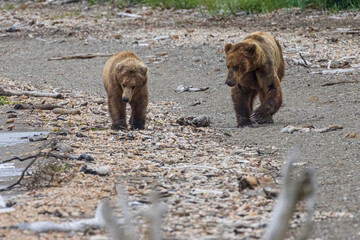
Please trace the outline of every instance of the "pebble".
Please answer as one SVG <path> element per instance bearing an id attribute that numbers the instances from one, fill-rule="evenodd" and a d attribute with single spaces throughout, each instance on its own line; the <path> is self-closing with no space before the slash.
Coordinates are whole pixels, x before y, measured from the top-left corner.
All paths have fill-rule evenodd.
<path id="1" fill-rule="evenodd" d="M 7 124 L 14 123 L 15 120 L 12 118 L 11 118 L 7 120 L 6 123 Z"/>
<path id="2" fill-rule="evenodd" d="M 17 116 L 18 115 L 14 113 L 10 113 L 8 116 L 8 118 L 16 118 Z"/>
<path id="3" fill-rule="evenodd" d="M 6 128 L 10 131 L 16 126 L 13 124 L 10 125 Z"/>

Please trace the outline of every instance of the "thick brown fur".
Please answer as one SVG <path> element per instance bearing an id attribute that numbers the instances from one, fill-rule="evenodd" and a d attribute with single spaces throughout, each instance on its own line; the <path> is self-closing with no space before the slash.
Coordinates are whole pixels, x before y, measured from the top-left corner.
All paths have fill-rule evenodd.
<path id="1" fill-rule="evenodd" d="M 272 117 L 279 109 L 282 104 L 282 91 L 280 83 L 285 73 L 285 67 L 281 47 L 271 34 L 264 32 L 254 32 L 246 37 L 243 41 L 233 45 L 229 43 L 225 44 L 226 63 L 228 68 L 227 78 L 225 83 L 231 87 L 231 94 L 236 114 L 238 127 L 249 125 L 253 122 L 260 123 L 268 123 L 272 122 Z M 259 95 L 260 102 L 260 106 L 253 111 L 254 100 Z"/>
<path id="2" fill-rule="evenodd" d="M 140 58 L 136 54 L 131 51 L 125 51 L 123 52 L 119 52 L 113 55 L 106 63 L 103 72 L 103 81 L 108 97 L 108 104 L 110 115 L 112 119 L 112 129 L 116 130 L 127 127 L 126 120 L 126 103 L 130 103 L 131 109 L 130 124 L 132 129 L 144 129 L 145 126 L 146 110 L 148 103 L 148 78 L 147 71 L 148 69 Z"/>

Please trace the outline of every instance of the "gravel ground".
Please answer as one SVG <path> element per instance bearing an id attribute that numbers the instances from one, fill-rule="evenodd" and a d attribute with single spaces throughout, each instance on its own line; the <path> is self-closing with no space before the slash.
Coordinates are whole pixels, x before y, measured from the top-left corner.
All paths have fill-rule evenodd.
<path id="1" fill-rule="evenodd" d="M 75 36 L 67 36 L 57 33 L 51 37 L 49 27 L 42 30 L 25 30 L 18 33 L 4 33 L 0 40 L 0 76 L 27 82 L 40 86 L 50 85 L 61 88 L 78 90 L 86 92 L 91 96 L 105 96 L 101 78 L 102 71 L 106 58 L 75 60 L 47 61 L 50 57 L 86 53 L 112 53 L 122 50 L 133 50 L 144 59 L 150 69 L 149 82 L 150 103 L 159 103 L 169 101 L 179 103 L 172 111 L 179 116 L 184 116 L 205 114 L 211 117 L 212 121 L 211 127 L 232 135 L 217 140 L 241 146 L 255 146 L 261 148 L 273 146 L 279 150 L 280 156 L 284 156 L 294 147 L 298 145 L 301 149 L 300 169 L 314 165 L 318 176 L 318 187 L 316 195 L 316 211 L 334 213 L 314 224 L 313 239 L 360 239 L 360 186 L 360 145 L 359 138 L 360 132 L 359 81 L 359 38 L 359 34 L 342 34 L 334 31 L 339 28 L 355 29 L 359 23 L 359 14 L 355 12 L 327 14 L 317 12 L 281 11 L 263 16 L 238 17 L 226 21 L 210 18 L 196 18 L 198 13 L 190 12 L 189 16 L 195 17 L 193 25 L 190 18 L 175 18 L 188 12 L 174 11 L 158 12 L 162 19 L 152 20 L 157 17 L 155 9 L 153 14 L 148 17 L 149 25 L 132 21 L 110 21 L 103 31 L 99 30 L 107 21 L 102 18 L 96 22 L 94 17 L 78 18 L 81 35 L 77 34 L 74 25 L 77 19 L 71 19 L 67 26 L 57 26 L 61 32 L 75 31 Z M 286 75 L 282 83 L 284 100 L 284 104 L 274 118 L 274 124 L 235 129 L 236 123 L 230 95 L 230 88 L 225 85 L 226 69 L 222 49 L 224 42 L 235 42 L 241 40 L 246 34 L 256 30 L 263 30 L 271 32 L 278 38 L 284 49 L 285 56 L 288 60 Z M 354 72 L 346 74 L 311 74 L 325 69 L 314 66 L 323 58 L 328 61 L 351 55 L 356 57 L 352 66 L 356 68 Z M 326 127 L 332 124 L 342 125 L 343 129 L 325 133 L 280 133 L 281 129 L 288 125 L 298 126 L 302 124 L 310 124 L 317 128 Z M 209 87 L 208 91 L 193 93 L 175 93 L 175 89 L 181 84 L 196 87 Z M 299 51 L 314 64 L 310 69 L 293 63 L 292 59 L 299 59 Z M 84 22 L 89 18 L 91 23 L 88 27 L 89 33 L 83 33 Z M 355 82 L 323 86 L 323 84 L 348 80 Z M 107 9 L 95 9 L 89 13 L 94 15 Z M 112 34 L 121 34 L 120 39 L 106 37 Z M 345 137 L 351 133 L 356 133 L 358 137 L 352 138 Z M 151 10 L 138 9 L 131 12 L 140 13 Z M 42 11 L 53 13 L 54 9 L 42 8 Z M 166 24 L 163 20 L 167 15 L 172 17 Z M 160 36 L 167 36 L 162 40 L 153 40 Z M 10 26 L 8 17 L 4 29 Z M 71 7 L 82 9 L 78 4 Z M 25 14 L 33 12 L 30 7 Z M 200 105 L 192 106 L 197 101 Z"/>

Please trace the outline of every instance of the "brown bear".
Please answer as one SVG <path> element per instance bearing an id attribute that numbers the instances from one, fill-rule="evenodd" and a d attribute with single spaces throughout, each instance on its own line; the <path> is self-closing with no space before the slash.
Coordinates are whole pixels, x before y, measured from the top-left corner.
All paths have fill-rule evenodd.
<path id="1" fill-rule="evenodd" d="M 118 130 L 127 127 L 126 120 L 126 103 L 129 103 L 131 107 L 131 114 L 129 122 L 131 126 L 131 129 L 144 129 L 145 126 L 146 110 L 148 103 L 148 74 L 147 76 L 148 69 L 141 59 L 132 51 L 124 51 L 114 54 L 106 63 L 103 72 L 103 80 L 106 91 L 107 91 L 109 112 L 113 122 L 111 128 L 114 130 Z"/>
<path id="2" fill-rule="evenodd" d="M 280 83 L 285 73 L 285 67 L 281 48 L 277 40 L 269 33 L 257 31 L 249 35 L 242 41 L 233 45 L 229 43 L 225 44 L 226 63 L 228 70 L 227 78 L 225 83 L 232 88 L 231 93 L 236 115 L 238 128 L 254 123 L 273 123 L 272 117 L 279 109 L 282 104 L 282 91 Z M 260 102 L 260 106 L 253 111 L 254 100 L 259 95 Z"/>

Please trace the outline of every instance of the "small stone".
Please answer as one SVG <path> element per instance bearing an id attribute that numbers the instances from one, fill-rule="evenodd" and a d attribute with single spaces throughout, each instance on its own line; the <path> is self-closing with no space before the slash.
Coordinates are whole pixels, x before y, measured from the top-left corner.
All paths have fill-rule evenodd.
<path id="1" fill-rule="evenodd" d="M 18 115 L 14 113 L 10 113 L 8 116 L 8 118 L 16 118 L 17 116 Z"/>
<path id="2" fill-rule="evenodd" d="M 7 120 L 6 123 L 7 124 L 14 123 L 15 120 L 12 118 L 11 118 Z"/>
<path id="3" fill-rule="evenodd" d="M 82 106 L 87 106 L 88 104 L 88 102 L 83 102 L 79 105 Z"/>
<path id="4" fill-rule="evenodd" d="M 100 166 L 94 169 L 97 171 L 97 172 L 99 176 L 104 176 L 109 175 L 111 171 L 111 167 L 107 165 L 102 165 L 104 166 Z"/>
<path id="5" fill-rule="evenodd" d="M 10 131 L 16 126 L 13 124 L 10 125 L 6 128 Z"/>
<path id="6" fill-rule="evenodd" d="M 34 142 L 47 140 L 48 138 L 48 134 L 39 134 L 41 135 L 36 135 L 30 138 L 29 139 L 30 142 Z"/>
<path id="7" fill-rule="evenodd" d="M 358 134 L 354 132 L 352 133 L 350 133 L 345 136 L 345 138 L 357 138 L 358 136 Z"/>
<path id="8" fill-rule="evenodd" d="M 57 120 L 66 121 L 66 119 L 64 117 L 60 116 L 59 116 L 55 119 Z"/>
<path id="9" fill-rule="evenodd" d="M 56 145 L 56 149 L 60 152 L 66 153 L 70 153 L 74 151 L 73 150 L 72 147 L 67 144 L 63 143 L 60 143 Z"/>
<path id="10" fill-rule="evenodd" d="M 84 160 L 88 162 L 93 162 L 94 160 L 95 159 L 91 156 L 85 153 L 81 154 L 78 158 L 78 160 Z"/>

